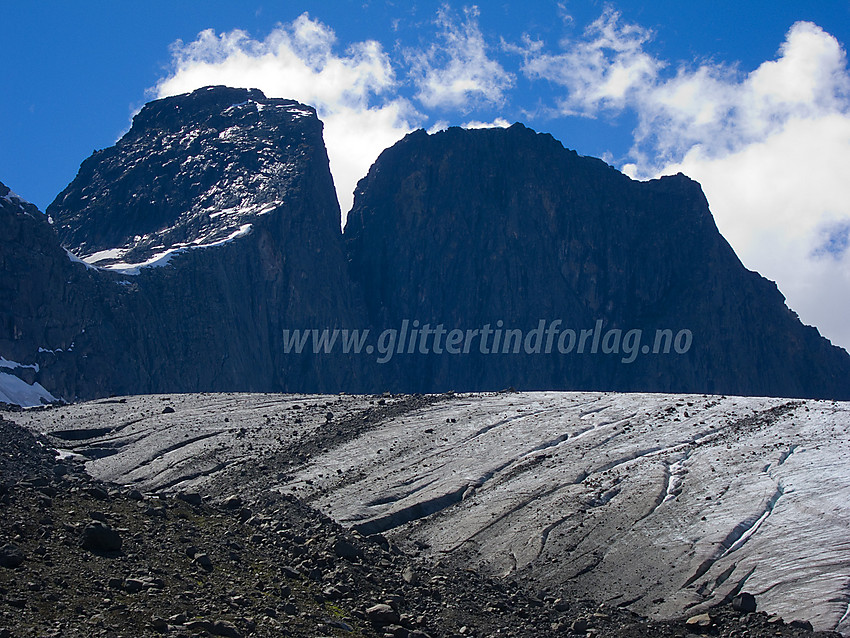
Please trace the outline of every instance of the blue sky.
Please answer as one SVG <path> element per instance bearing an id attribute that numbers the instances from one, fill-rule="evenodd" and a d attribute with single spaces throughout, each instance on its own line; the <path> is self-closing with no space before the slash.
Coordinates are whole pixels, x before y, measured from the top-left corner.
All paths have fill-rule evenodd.
<path id="1" fill-rule="evenodd" d="M 343 212 L 350 206 L 352 188 L 380 150 L 411 129 L 524 122 L 583 154 L 598 156 L 638 179 L 681 170 L 702 183 L 720 229 L 747 266 L 777 281 L 792 308 L 836 342 L 850 347 L 850 179 L 850 79 L 845 52 L 850 36 L 850 3 L 846 0 L 768 2 L 595 1 L 470 3 L 361 1 L 341 2 L 170 2 L 4 3 L 4 36 L 0 42 L 3 95 L 0 101 L 0 180 L 43 209 L 74 176 L 81 161 L 95 149 L 111 145 L 128 128 L 131 116 L 145 101 L 212 83 L 256 85 L 272 96 L 296 98 L 316 105 L 326 126 L 326 139 Z"/>

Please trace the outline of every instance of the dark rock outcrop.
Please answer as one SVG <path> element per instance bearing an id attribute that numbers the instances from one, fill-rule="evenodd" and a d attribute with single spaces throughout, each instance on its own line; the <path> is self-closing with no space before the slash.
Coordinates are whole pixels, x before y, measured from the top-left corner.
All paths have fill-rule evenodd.
<path id="1" fill-rule="evenodd" d="M 373 326 L 399 329 L 406 322 L 465 331 L 485 328 L 492 330 L 482 351 L 480 335 L 472 339 L 469 354 L 402 354 L 386 364 L 391 389 L 429 391 L 503 388 L 691 392 L 850 398 L 850 356 L 799 321 L 773 283 L 745 269 L 716 227 L 699 184 L 680 174 L 647 182 L 636 182 L 597 159 L 580 156 L 549 136 L 516 124 L 508 129 L 466 130 L 454 128 L 432 135 L 417 130 L 383 153 L 358 187 L 345 232 L 352 277 L 361 286 Z M 525 341 L 517 353 L 504 354 L 507 329 L 522 329 L 525 338 L 544 321 L 547 328 L 559 319 L 558 332 L 542 334 L 542 352 L 550 342 L 551 354 L 526 353 Z M 671 330 L 672 344 L 663 336 L 655 353 L 656 330 Z M 581 330 L 593 331 L 580 355 Z M 629 330 L 642 330 L 638 352 L 636 336 L 625 342 Z M 597 353 L 591 353 L 599 320 Z M 498 327 L 502 346 L 493 348 Z"/>
<path id="2" fill-rule="evenodd" d="M 0 567 L 11 568 L 19 567 L 26 559 L 20 549 L 15 544 L 6 544 L 0 548 Z"/>
<path id="3" fill-rule="evenodd" d="M 117 552 L 121 550 L 122 544 L 121 534 L 102 521 L 92 521 L 85 526 L 82 531 L 82 547 L 96 553 L 102 553 Z"/>

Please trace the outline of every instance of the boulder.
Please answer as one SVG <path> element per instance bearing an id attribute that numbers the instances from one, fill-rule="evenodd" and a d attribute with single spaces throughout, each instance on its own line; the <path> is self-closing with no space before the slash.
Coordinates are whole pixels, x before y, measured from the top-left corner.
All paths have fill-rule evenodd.
<path id="1" fill-rule="evenodd" d="M 94 521 L 89 523 L 83 528 L 82 537 L 82 545 L 84 549 L 97 553 L 108 553 L 119 552 L 122 547 L 122 541 L 121 534 L 102 521 Z"/>

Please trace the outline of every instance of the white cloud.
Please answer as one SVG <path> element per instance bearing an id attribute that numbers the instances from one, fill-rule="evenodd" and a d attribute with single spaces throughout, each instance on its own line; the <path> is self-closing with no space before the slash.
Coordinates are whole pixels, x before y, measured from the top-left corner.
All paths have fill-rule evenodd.
<path id="1" fill-rule="evenodd" d="M 427 130 L 428 134 L 433 134 L 447 129 L 452 125 L 446 120 L 438 120 L 431 125 Z"/>
<path id="2" fill-rule="evenodd" d="M 407 51 L 406 55 L 412 79 L 418 90 L 416 97 L 425 106 L 431 108 L 455 108 L 468 111 L 471 105 L 477 103 L 502 104 L 505 99 L 504 93 L 514 84 L 514 77 L 503 68 L 501 64 L 488 56 L 486 43 L 478 25 L 479 10 L 475 6 L 464 9 L 465 20 L 459 24 L 448 8 L 444 7 L 439 11 L 436 23 L 441 29 L 436 42 L 425 51 Z"/>
<path id="3" fill-rule="evenodd" d="M 812 119 L 847 110 L 850 84 L 844 52 L 836 39 L 812 23 L 797 22 L 789 31 L 776 60 L 766 61 L 749 74 L 742 74 L 735 69 L 718 65 L 702 65 L 694 70 L 680 69 L 674 78 L 650 83 L 634 94 L 640 122 L 636 138 L 639 152 L 652 153 L 662 161 L 681 155 L 695 145 L 700 144 L 706 153 L 717 155 L 736 151 L 746 145 L 761 142 L 770 136 L 781 132 L 788 122 L 800 119 Z"/>
<path id="4" fill-rule="evenodd" d="M 835 245 L 832 254 L 823 250 L 827 232 L 850 222 L 850 183 L 845 172 L 850 151 L 850 81 L 845 54 L 836 39 L 811 23 L 799 22 L 790 29 L 776 59 L 762 63 L 756 70 L 739 78 L 727 70 L 704 67 L 689 75 L 681 71 L 672 84 L 660 85 L 657 93 L 650 92 L 643 107 L 641 135 L 637 138 L 638 155 L 650 155 L 646 147 L 655 144 L 656 163 L 645 162 L 657 175 L 682 170 L 702 183 L 719 228 L 748 266 L 775 280 L 803 321 L 817 326 L 823 334 L 844 347 L 850 347 L 850 252 Z M 684 102 L 684 107 L 664 98 L 688 84 L 698 99 Z"/>
<path id="5" fill-rule="evenodd" d="M 709 200 L 718 226 L 747 266 L 775 280 L 803 321 L 817 326 L 823 334 L 844 347 L 850 347 L 850 254 L 846 242 L 846 232 L 850 219 L 850 182 L 847 178 L 847 159 L 850 155 L 850 115 L 828 114 L 813 118 L 795 118 L 786 122 L 782 129 L 730 153 L 712 156 L 701 146 L 692 147 L 680 162 L 664 167 L 662 173 L 681 171 L 700 181 Z"/>
<path id="6" fill-rule="evenodd" d="M 592 116 L 602 107 L 623 108 L 634 93 L 654 80 L 663 64 L 642 50 L 643 46 L 651 37 L 651 32 L 636 25 L 621 25 L 619 13 L 607 7 L 602 15 L 585 29 L 582 39 L 576 41 L 565 39 L 560 43 L 563 52 L 555 54 L 543 53 L 544 44 L 526 36 L 523 46 L 506 45 L 507 49 L 524 56 L 522 71 L 531 79 L 544 79 L 567 88 L 568 93 L 558 106 L 562 114 Z"/>
<path id="7" fill-rule="evenodd" d="M 462 128 L 472 129 L 495 128 L 507 128 L 512 125 L 505 118 L 498 117 L 490 122 L 485 122 L 476 120 L 472 120 L 462 124 Z"/>
<path id="8" fill-rule="evenodd" d="M 774 280 L 805 323 L 813 324 L 836 343 L 850 348 L 850 250 L 846 246 L 850 225 L 850 183 L 845 172 L 850 151 L 850 79 L 845 52 L 835 38 L 810 22 L 798 22 L 791 27 L 775 58 L 746 74 L 736 67 L 708 63 L 680 67 L 671 73 L 663 73 L 668 64 L 645 51 L 652 34 L 638 26 L 621 24 L 618 13 L 608 10 L 576 41 L 563 41 L 561 54 L 548 54 L 543 43 L 526 38 L 523 46 L 513 48 L 524 56 L 523 71 L 531 78 L 547 79 L 567 89 L 558 107 L 562 114 L 592 116 L 631 108 L 638 117 L 630 161 L 623 170 L 632 176 L 644 178 L 681 171 L 702 183 L 719 228 L 747 266 Z"/>
<path id="9" fill-rule="evenodd" d="M 267 96 L 291 98 L 314 106 L 325 125 L 325 141 L 342 210 L 345 214 L 351 207 L 354 187 L 380 153 L 412 129 L 421 115 L 404 99 L 397 96 L 395 71 L 381 44 L 375 41 L 358 42 L 348 47 L 342 55 L 335 52 L 336 36 L 328 26 L 311 18 L 305 13 L 291 23 L 279 25 L 263 40 L 256 40 L 240 29 L 218 35 L 211 29 L 201 32 L 193 42 L 176 41 L 172 46 L 173 72 L 157 84 L 154 90 L 158 97 L 184 93 L 206 85 L 222 84 L 235 87 L 260 88 Z"/>

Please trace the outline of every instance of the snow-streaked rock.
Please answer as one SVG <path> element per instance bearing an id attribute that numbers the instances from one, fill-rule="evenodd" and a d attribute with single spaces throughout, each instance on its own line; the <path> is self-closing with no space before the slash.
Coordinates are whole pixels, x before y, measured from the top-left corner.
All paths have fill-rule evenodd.
<path id="1" fill-rule="evenodd" d="M 755 593 L 760 609 L 789 618 L 807 618 L 818 628 L 848 630 L 850 474 L 845 465 L 850 452 L 850 404 L 844 402 L 682 395 L 551 392 L 440 397 L 428 404 L 375 417 L 376 398 L 266 395 L 196 395 L 128 398 L 125 403 L 97 402 L 20 415 L 19 421 L 37 430 L 110 429 L 74 443 L 75 451 L 95 457 L 97 449 L 108 450 L 88 466 L 97 477 L 154 488 L 199 489 L 222 495 L 232 489 L 292 491 L 344 524 L 368 533 L 381 532 L 428 561 L 456 559 L 478 570 L 529 580 L 538 587 L 589 597 L 660 618 L 698 612 L 743 590 Z M 357 436 L 342 434 L 345 426 L 370 421 Z M 161 414 L 164 405 L 174 405 L 175 413 Z"/>
<path id="2" fill-rule="evenodd" d="M 113 147 L 97 152 L 83 163 L 76 179 L 60 194 L 49 208 L 64 244 L 87 263 L 129 274 L 138 274 L 138 268 L 166 265 L 172 256 L 193 248 L 216 247 L 245 235 L 257 218 L 286 209 L 293 199 L 290 191 L 298 187 L 306 146 L 321 127 L 312 108 L 286 99 L 267 98 L 258 90 L 207 87 L 190 93 L 148 103 L 134 118 L 132 128 Z M 114 209 L 121 209 L 122 215 L 116 218 Z"/>
<path id="3" fill-rule="evenodd" d="M 42 214 L 26 215 L 0 195 L 1 228 L 0 256 L 0 354 L 16 361 L 36 361 L 43 367 L 37 381 L 53 395 L 69 402 L 126 394 L 215 391 L 334 392 L 364 390 L 366 376 L 345 353 L 289 352 L 287 334 L 294 329 L 345 326 L 367 329 L 360 299 L 348 278 L 337 203 L 319 119 L 310 107 L 283 98 L 267 98 L 258 90 L 212 87 L 150 102 L 135 115 L 131 129 L 112 146 L 95 152 L 82 163 L 76 177 L 51 205 L 52 227 Z M 78 348 L 69 355 L 69 345 L 76 340 Z"/>

